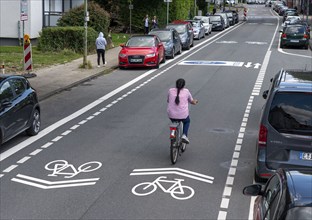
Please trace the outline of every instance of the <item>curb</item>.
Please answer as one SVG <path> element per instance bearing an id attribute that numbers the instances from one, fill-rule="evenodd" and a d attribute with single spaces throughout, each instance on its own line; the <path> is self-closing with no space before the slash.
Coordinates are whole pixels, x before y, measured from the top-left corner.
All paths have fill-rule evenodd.
<path id="1" fill-rule="evenodd" d="M 91 80 L 100 76 L 108 74 L 112 72 L 119 67 L 116 65 L 95 74 L 87 77 L 75 82 L 63 87 L 50 92 L 44 95 L 40 96 L 38 95 L 39 102 L 40 101 L 42 101 L 56 94 L 58 94 L 64 91 L 79 85 L 83 83 Z"/>

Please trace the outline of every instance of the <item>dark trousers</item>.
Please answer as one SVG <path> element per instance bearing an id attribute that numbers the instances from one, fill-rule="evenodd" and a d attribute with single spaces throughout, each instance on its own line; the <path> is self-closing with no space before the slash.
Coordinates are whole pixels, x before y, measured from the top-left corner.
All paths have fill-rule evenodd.
<path id="1" fill-rule="evenodd" d="M 103 49 L 97 49 L 97 61 L 99 66 L 100 64 L 100 57 L 102 57 L 103 66 L 105 63 L 105 50 Z"/>
<path id="2" fill-rule="evenodd" d="M 149 27 L 145 27 L 145 34 L 148 34 L 149 30 Z"/>
<path id="3" fill-rule="evenodd" d="M 188 132 L 190 124 L 190 120 L 189 116 L 185 119 L 174 119 L 170 118 L 171 122 L 177 122 L 182 121 L 183 125 L 183 135 L 184 133 L 187 137 L 188 136 Z"/>

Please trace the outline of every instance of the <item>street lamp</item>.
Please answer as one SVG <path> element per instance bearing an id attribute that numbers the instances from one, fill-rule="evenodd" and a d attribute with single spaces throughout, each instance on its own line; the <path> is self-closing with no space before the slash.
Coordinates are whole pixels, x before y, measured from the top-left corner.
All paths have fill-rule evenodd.
<path id="1" fill-rule="evenodd" d="M 196 16 L 196 0 L 194 0 L 194 16 Z"/>
<path id="2" fill-rule="evenodd" d="M 131 23 L 132 13 L 131 13 L 133 8 L 133 4 L 131 4 L 131 0 L 129 5 L 130 15 L 130 36 L 131 34 L 131 28 L 132 24 Z"/>

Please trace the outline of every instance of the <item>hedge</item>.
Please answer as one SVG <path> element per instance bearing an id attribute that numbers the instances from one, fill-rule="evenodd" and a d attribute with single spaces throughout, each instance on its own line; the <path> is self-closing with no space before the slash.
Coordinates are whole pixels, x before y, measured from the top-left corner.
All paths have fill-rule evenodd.
<path id="1" fill-rule="evenodd" d="M 68 49 L 73 51 L 77 53 L 83 53 L 84 49 L 83 44 L 84 46 L 84 27 L 47 27 L 49 28 L 44 28 L 40 34 L 38 45 L 38 49 L 42 51 L 60 51 L 64 49 Z M 99 34 L 92 28 L 88 27 L 87 31 L 88 35 L 87 40 L 88 52 L 93 52 L 95 49 L 95 41 Z"/>

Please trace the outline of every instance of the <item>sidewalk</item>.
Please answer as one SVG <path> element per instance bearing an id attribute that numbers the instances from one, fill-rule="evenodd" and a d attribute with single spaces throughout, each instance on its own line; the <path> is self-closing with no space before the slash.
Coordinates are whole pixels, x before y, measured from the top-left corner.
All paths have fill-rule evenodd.
<path id="1" fill-rule="evenodd" d="M 97 67 L 97 54 L 89 55 L 86 60 L 91 62 L 93 69 L 82 69 L 78 67 L 83 63 L 83 57 L 68 63 L 54 66 L 33 71 L 37 76 L 32 78 L 28 78 L 33 88 L 35 88 L 37 92 L 40 101 L 49 97 L 56 93 L 60 92 L 79 84 L 87 80 L 112 71 L 118 67 L 118 54 L 121 48 L 120 46 L 107 50 L 105 54 L 105 58 L 107 63 L 105 67 L 101 64 L 100 68 Z"/>

